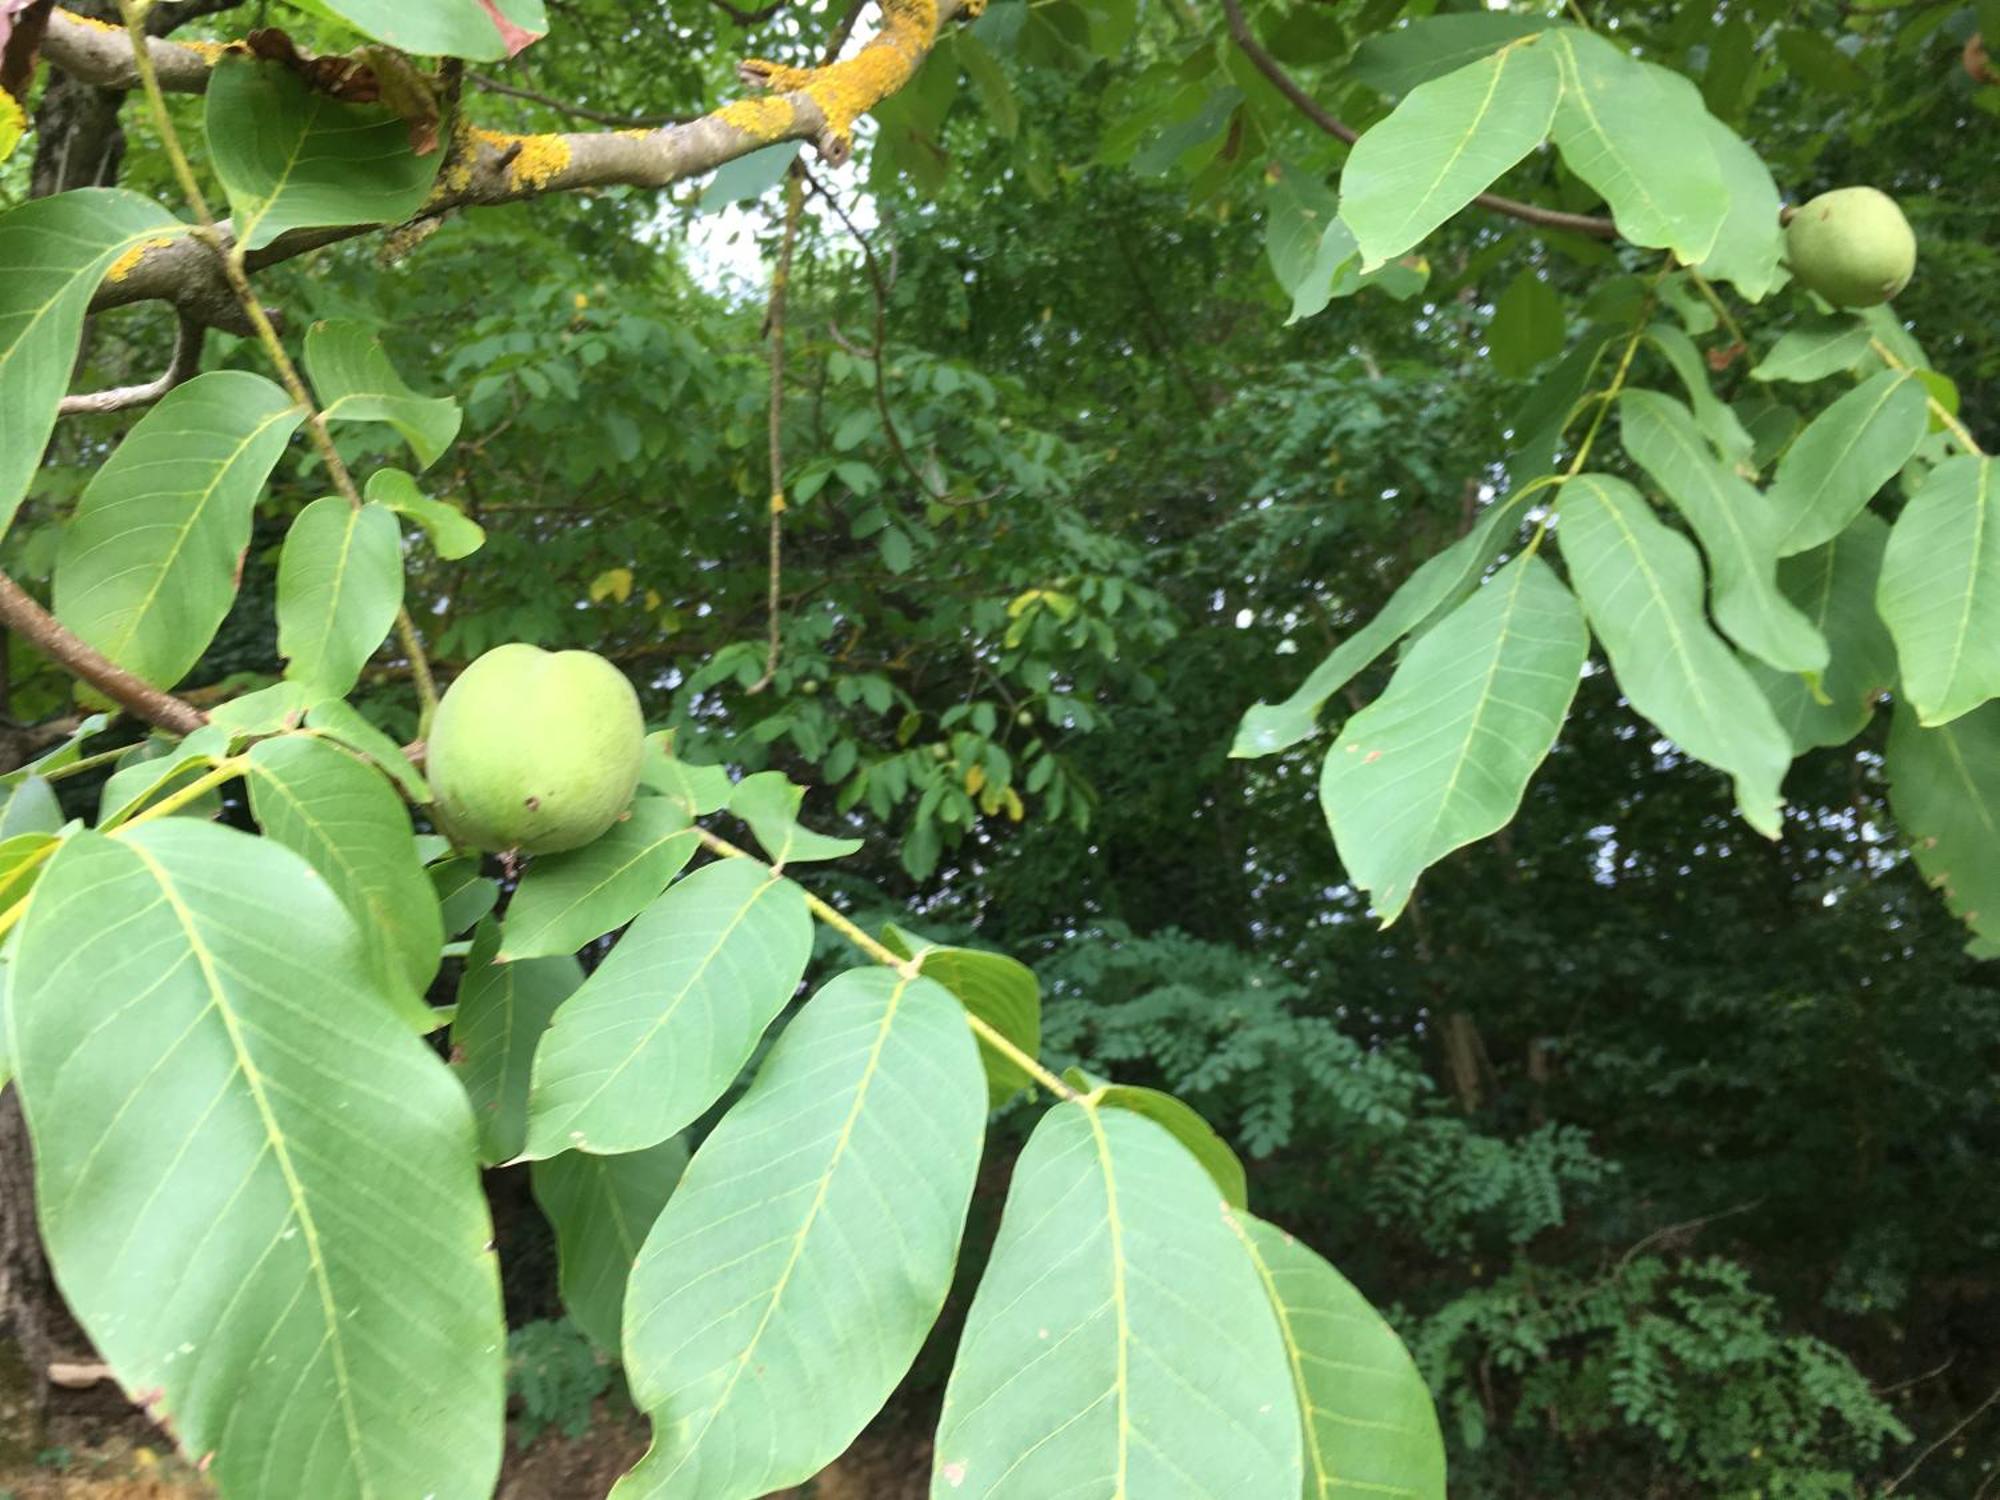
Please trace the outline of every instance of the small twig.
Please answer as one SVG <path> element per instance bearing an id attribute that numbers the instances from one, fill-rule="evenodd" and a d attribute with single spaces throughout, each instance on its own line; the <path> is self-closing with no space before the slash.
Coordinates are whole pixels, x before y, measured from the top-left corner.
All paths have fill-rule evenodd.
<path id="1" fill-rule="evenodd" d="M 58 410 L 61 415 L 110 413 L 153 403 L 195 374 L 199 366 L 207 326 L 183 313 L 180 317 L 173 355 L 165 372 L 150 382 L 66 396 L 61 401 Z"/>
<path id="2" fill-rule="evenodd" d="M 2000 1386 L 1996 1388 L 1982 1403 L 1924 1449 L 1904 1471 L 1888 1483 L 1880 1493 L 1884 1496 L 1892 1495 L 1937 1451 L 1949 1443 L 2000 1400 Z"/>
<path id="3" fill-rule="evenodd" d="M 195 235 L 216 254 L 228 282 L 288 394 L 305 412 L 305 425 L 337 492 L 359 511 L 363 500 L 307 387 L 249 281 L 242 242 L 228 240 L 216 222 L 180 140 L 157 77 L 135 0 L 118 0 L 131 43 L 134 65 L 175 175 L 196 216 Z M 439 694 L 408 606 L 399 607 L 395 624 L 399 642 L 410 663 L 421 706 L 418 739 L 426 737 Z"/>
<path id="4" fill-rule="evenodd" d="M 1220 0 L 1232 38 L 1251 63 L 1316 127 L 1352 146 L 1360 134 L 1324 109 L 1259 42 L 1251 31 L 1239 0 Z M 1616 226 L 1610 219 L 1549 209 L 1489 192 L 1481 192 L 1472 201 L 1490 210 L 1541 227 L 1566 230 L 1599 238 L 1618 239 Z"/>
<path id="5" fill-rule="evenodd" d="M 887 279 L 870 243 L 832 192 L 807 169 L 800 167 L 806 182 L 831 209 L 856 242 L 861 252 L 872 291 L 874 352 L 870 362 L 874 378 L 874 393 L 884 433 L 896 458 L 927 498 L 940 503 L 950 503 L 949 493 L 936 490 L 913 461 L 896 426 L 887 396 L 885 379 Z"/>
<path id="6" fill-rule="evenodd" d="M 1690 1233 L 1715 1223 L 1753 1211 L 1767 1201 L 1763 1196 L 1710 1214 L 1662 1227 L 1643 1238 L 1626 1251 L 1614 1268 L 1613 1277 L 1620 1273 L 1643 1251 L 1665 1239 L 1678 1235 Z"/>
<path id="7" fill-rule="evenodd" d="M 649 129 L 687 123 L 697 117 L 683 114 L 663 114 L 624 116 L 569 102 L 479 73 L 467 73 L 467 80 L 482 91 L 520 99 L 540 105 L 558 113 L 622 129 Z"/>
<path id="8" fill-rule="evenodd" d="M 66 628 L 4 573 L 0 573 L 0 622 L 21 634 L 45 655 L 135 716 L 179 734 L 190 733 L 207 723 L 206 715 L 185 701 L 159 689 L 111 661 Z"/>
<path id="9" fill-rule="evenodd" d="M 763 692 L 775 678 L 782 647 L 782 600 L 781 587 L 782 517 L 786 508 L 783 473 L 782 416 L 786 299 L 803 198 L 802 168 L 795 163 L 787 178 L 783 234 L 771 285 L 766 322 L 769 344 L 770 381 L 767 414 L 767 457 L 770 475 L 768 505 L 768 643 L 764 672 L 746 691 L 753 695 Z"/>

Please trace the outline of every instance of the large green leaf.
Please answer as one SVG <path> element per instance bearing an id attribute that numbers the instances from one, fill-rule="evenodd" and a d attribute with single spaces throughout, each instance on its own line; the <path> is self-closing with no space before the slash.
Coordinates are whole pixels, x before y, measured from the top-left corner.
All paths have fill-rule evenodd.
<path id="1" fill-rule="evenodd" d="M 1787 672 L 1817 673 L 1828 663 L 1828 644 L 1811 622 L 1779 591 L 1776 580 L 1779 517 L 1764 494 L 1719 464 L 1684 405 L 1656 392 L 1629 388 L 1620 399 L 1622 440 L 1627 453 L 1659 485 L 1691 525 L 1709 560 L 1713 613 L 1721 629 L 1744 650 Z"/>
<path id="2" fill-rule="evenodd" d="M 260 250 L 288 230 L 323 226 L 401 222 L 414 214 L 428 196 L 445 153 L 436 150 L 419 157 L 411 148 L 409 126 L 385 105 L 347 103 L 315 88 L 286 64 L 225 53 L 211 70 L 206 96 L 205 126 L 210 158 L 231 205 L 233 233 L 245 250 Z"/>
<path id="3" fill-rule="evenodd" d="M 998 1238 L 970 1310 L 940 1418 L 931 1491 L 934 1500 L 1118 1500 L 1123 1497 L 1230 1500 L 1302 1494 L 1301 1426 L 1278 1327 L 1252 1263 L 1224 1219 L 1227 1209 L 1213 1180 L 1163 1127 L 1132 1112 L 1067 1101 L 1042 1118 L 1016 1164 Z"/>
<path id="4" fill-rule="evenodd" d="M 230 608 L 258 494 L 304 414 L 276 384 L 238 370 L 199 375 L 170 392 L 140 420 L 93 476 L 61 541 L 52 582 L 55 612 L 62 623 L 118 664 L 159 687 L 172 687 L 198 661 Z"/>
<path id="5" fill-rule="evenodd" d="M 1780 521 L 1779 549 L 1784 556 L 1806 551 L 1836 537 L 1884 484 L 1906 464 L 1925 435 L 1928 409 L 1921 381 L 1906 372 L 1882 371 L 1830 405 L 1799 434 L 1778 464 L 1769 492 Z"/>
<path id="6" fill-rule="evenodd" d="M 1412 90 L 1386 119 L 1361 134 L 1341 174 L 1341 220 L 1351 229 L 1366 271 L 1417 245 L 1541 142 L 1555 113 L 1560 84 L 1554 56 L 1541 37 L 1516 42 Z"/>
<path id="7" fill-rule="evenodd" d="M 1415 20 L 1406 26 L 1373 34 L 1361 42 L 1348 69 L 1351 77 L 1385 94 L 1397 95 L 1484 58 L 1508 42 L 1547 28 L 1552 24 L 1546 17 L 1482 11 L 1469 13 L 1432 16 Z"/>
<path id="8" fill-rule="evenodd" d="M 666 797 L 641 796 L 604 835 L 579 850 L 533 859 L 510 904 L 500 957 L 503 963 L 540 955 L 571 953 L 596 938 L 627 923 L 655 899 L 691 859 L 699 843 L 699 833 L 682 807 Z"/>
<path id="9" fill-rule="evenodd" d="M 341 698 L 325 698 L 308 706 L 305 718 L 306 724 L 370 760 L 394 780 L 412 803 L 424 804 L 431 801 L 430 789 L 397 743 Z"/>
<path id="10" fill-rule="evenodd" d="M 1732 775 L 1739 809 L 1754 828 L 1774 838 L 1780 826 L 1779 786 L 1790 761 L 1789 741 L 1747 669 L 1716 634 L 1702 612 L 1702 571 L 1693 544 L 1655 519 L 1639 494 L 1622 479 L 1585 473 L 1563 485 L 1558 535 L 1574 586 L 1592 626 L 1608 653 L 1619 687 L 1631 704 L 1690 756 Z"/>
<path id="11" fill-rule="evenodd" d="M 1817 696 L 1803 677 L 1754 662 L 1750 663 L 1797 755 L 1813 748 L 1847 743 L 1871 719 L 1876 701 L 1896 683 L 1895 643 L 1875 606 L 1877 588 L 1889 527 L 1879 517 L 1863 512 L 1833 541 L 1779 563 L 1778 584 L 1829 643 L 1829 664 L 1819 680 Z"/>
<path id="12" fill-rule="evenodd" d="M 684 1173 L 689 1158 L 686 1143 L 677 1137 L 644 1150 L 610 1157 L 570 1151 L 530 1165 L 533 1194 L 557 1235 L 561 1297 L 568 1315 L 601 1349 L 619 1357 L 623 1309 L 629 1274 L 647 1234 Z"/>
<path id="13" fill-rule="evenodd" d="M 502 936 L 499 924 L 488 921 L 479 925 L 460 981 L 451 1032 L 452 1060 L 473 1106 L 478 1129 L 481 1160 L 489 1165 L 510 1161 L 521 1153 L 524 1143 L 533 1055 L 557 1008 L 584 983 L 583 969 L 572 954 L 502 963 L 495 960 Z"/>
<path id="14" fill-rule="evenodd" d="M 501 1301 L 465 1097 L 438 1057 L 373 989 L 355 921 L 307 864 L 272 841 L 206 823 L 165 818 L 112 837 L 78 832 L 54 856 L 12 944 L 6 1014 L 17 1085 L 33 1138 L 41 1226 L 66 1299 L 127 1390 L 157 1392 L 155 1407 L 227 1496 L 365 1500 L 392 1495 L 487 1500 L 498 1474 L 504 1410 Z"/>
<path id="15" fill-rule="evenodd" d="M 1512 533 L 1522 499 L 1511 495 L 1489 508 L 1470 532 L 1422 564 L 1363 627 L 1341 643 L 1288 698 L 1277 704 L 1257 703 L 1244 713 L 1229 754 L 1234 758 L 1253 758 L 1282 751 L 1316 734 L 1318 713 L 1326 701 L 1455 593 L 1473 584 Z"/>
<path id="16" fill-rule="evenodd" d="M 1779 193 L 1771 173 L 1761 156 L 1728 126 L 1704 110 L 1702 117 L 1727 196 L 1728 206 L 1711 251 L 1698 268 L 1708 279 L 1731 282 L 1746 300 L 1756 303 L 1788 278 L 1784 265 Z M 1673 71 L 1648 65 L 1656 80 L 1675 79 L 1692 91 L 1694 86 Z"/>
<path id="17" fill-rule="evenodd" d="M 655 1425 L 652 1450 L 613 1491 L 618 1497 L 700 1496 L 707 1500 L 752 1500 L 808 1479 L 846 1449 L 907 1373 L 948 1292 L 982 1146 L 986 1101 L 977 1055 L 959 1003 L 932 981 L 874 968 L 845 972 L 827 983 L 784 1031 L 750 1088 L 699 1148 L 633 1266 L 624 1325 L 624 1355 L 634 1397 Z"/>
<path id="18" fill-rule="evenodd" d="M 458 402 L 446 397 L 424 397 L 411 390 L 394 368 L 373 332 L 357 322 L 324 321 L 313 324 L 306 337 L 303 357 L 325 421 L 386 422 L 406 440 L 422 468 L 432 464 L 455 439 L 463 418 Z"/>
<path id="19" fill-rule="evenodd" d="M 1959 455 L 1933 469 L 1896 520 L 1884 554 L 1877 603 L 1895 640 L 1905 692 L 1927 727 L 1948 722 L 2000 694 L 2000 485 L 1995 482 L 1995 458 Z"/>
<path id="20" fill-rule="evenodd" d="M 512 55 L 548 29 L 543 0 L 422 0 L 414 4 L 407 0 L 293 0 L 300 8 L 344 21 L 362 33 L 406 52 L 459 57 L 475 61 L 498 61 Z"/>
<path id="21" fill-rule="evenodd" d="M 1680 327 L 1661 321 L 1648 327 L 1647 338 L 1667 360 L 1685 388 L 1699 429 L 1732 469 L 1739 473 L 1753 472 L 1749 466 L 1756 444 L 1736 410 L 1716 397 L 1710 385 L 1708 367 L 1699 349 Z"/>
<path id="22" fill-rule="evenodd" d="M 884 944 L 901 957 L 917 960 L 924 975 L 952 993 L 970 1014 L 984 1021 L 1031 1058 L 1039 1055 L 1041 1027 L 1040 987 L 1032 970 L 1009 956 L 974 949 L 934 945 L 891 923 L 883 931 Z M 978 1046 L 988 1081 L 990 1103 L 996 1108 L 1033 1084 L 1033 1079 L 1020 1065 L 981 1039 Z"/>
<path id="23" fill-rule="evenodd" d="M 1708 115 L 1696 91 L 1664 87 L 1658 70 L 1636 61 L 1596 33 L 1564 27 L 1547 34 L 1547 50 L 1559 67 L 1561 90 L 1550 133 L 1570 169 L 1603 197 L 1622 236 L 1636 244 L 1671 250 L 1686 264 L 1700 265 L 1716 246 L 1732 200 L 1714 149 Z"/>
<path id="24" fill-rule="evenodd" d="M 420 863 L 409 817 L 387 778 L 328 740 L 307 733 L 260 740 L 247 755 L 247 776 L 252 812 L 267 836 L 303 857 L 324 879 L 358 924 L 372 977 L 408 1020 L 427 1030 L 437 1019 L 423 998 L 439 968 L 443 933 L 435 892 Z"/>
<path id="25" fill-rule="evenodd" d="M 647 736 L 640 783 L 675 801 L 693 818 L 707 816 L 729 805 L 734 785 L 725 766 L 701 765 L 682 761 L 672 754 L 672 732 L 663 731 Z"/>
<path id="26" fill-rule="evenodd" d="M 1451 851 L 1502 828 L 1516 813 L 1528 781 L 1553 744 L 1578 685 L 1588 650 L 1588 636 L 1575 601 L 1547 565 L 1530 555 L 1513 561 L 1413 647 L 1380 698 L 1349 719 L 1325 760 L 1320 785 L 1321 802 L 1349 877 L 1365 890 L 1385 925 L 1401 914 L 1422 871 Z"/>
<path id="27" fill-rule="evenodd" d="M 634 922 L 602 965 L 558 1012 L 535 1057 L 527 1154 L 540 1159 L 570 1149 L 612 1154 L 649 1147 L 686 1127 L 717 1099 L 747 1062 L 760 1036 L 796 990 L 811 951 L 812 925 L 801 889 L 756 860 L 730 857 L 704 867 L 675 885 Z"/>
<path id="28" fill-rule="evenodd" d="M 1989 942 L 2000 941 L 2000 703 L 1989 703 L 1945 725 L 1923 728 L 1908 703 L 1899 702 L 1893 715 L 1887 761 L 1891 807 L 1909 842 L 1919 869 L 1975 934 Z"/>
<path id="29" fill-rule="evenodd" d="M 44 452 L 76 362 L 83 321 L 91 297 L 106 274 L 148 243 L 184 232 L 187 227 L 153 201 L 123 189 L 85 189 L 29 201 L 0 214 L 0 434 L 0 533 L 9 525 Z"/>
<path id="30" fill-rule="evenodd" d="M 373 502 L 356 508 L 339 496 L 326 496 L 307 505 L 294 520 L 280 555 L 276 602 L 279 652 L 287 658 L 286 675 L 318 692 L 340 698 L 352 689 L 366 663 L 387 636 L 403 603 L 404 579 L 400 529 L 392 512 Z"/>
<path id="31" fill-rule="evenodd" d="M 1348 1496 L 1375 1496 L 1392 1500 L 1445 1500 L 1446 1464 L 1442 1438 L 1430 1393 L 1405 1347 L 1382 1317 L 1339 1272 L 1295 1237 L 1247 1214 L 1227 1219 L 1251 1256 L 1278 1320 L 1304 1430 L 1306 1500 L 1336 1500 Z"/>
<path id="32" fill-rule="evenodd" d="M 1541 363 L 1562 353 L 1565 343 L 1565 324 L 1562 300 L 1551 285 L 1531 267 L 1523 269 L 1496 301 L 1494 314 L 1486 333 L 1494 369 L 1507 379 L 1521 379 Z"/>

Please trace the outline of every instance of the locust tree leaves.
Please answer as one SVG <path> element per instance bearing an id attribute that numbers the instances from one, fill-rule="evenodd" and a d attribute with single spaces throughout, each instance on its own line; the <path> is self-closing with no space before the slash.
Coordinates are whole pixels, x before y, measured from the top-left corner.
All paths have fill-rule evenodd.
<path id="1" fill-rule="evenodd" d="M 170 817 L 110 837 L 80 831 L 55 853 L 16 936 L 8 976 L 9 1053 L 35 1145 L 38 1199 L 47 1245 L 69 1304 L 129 1388 L 154 1391 L 189 1453 L 212 1457 L 211 1475 L 229 1495 L 296 1494 L 348 1500 L 391 1494 L 486 1500 L 498 1475 L 503 1419 L 501 1303 L 464 1096 L 441 1062 L 373 987 L 355 921 L 302 860 L 270 840 Z"/>
<path id="2" fill-rule="evenodd" d="M 1385 924 L 1400 915 L 1422 871 L 1449 852 L 1505 826 L 1517 810 L 1529 779 L 1552 745 L 1578 685 L 1589 640 L 1576 602 L 1544 562 L 1527 555 L 1515 560 L 1415 645 L 1380 698 L 1350 719 L 1326 758 L 1320 786 L 1321 801 L 1349 876 L 1366 890 Z"/>
<path id="3" fill-rule="evenodd" d="M 702 1144 L 632 1267 L 623 1348 L 635 1400 L 654 1420 L 653 1449 L 613 1492 L 621 1497 L 700 1495 L 705 1500 L 752 1500 L 811 1477 L 845 1449 L 905 1376 L 947 1293 L 981 1151 L 986 1103 L 980 1065 L 957 1001 L 931 981 L 873 967 L 836 976 L 806 1005 L 775 1045 L 750 1090 Z"/>
<path id="4" fill-rule="evenodd" d="M 1277 1320 L 1253 1267 L 1226 1221 L 1221 1194 L 1213 1181 L 1162 1126 L 1132 1111 L 1067 1101 L 1044 1115 L 1017 1162 L 997 1243 L 974 1299 L 946 1394 L 934 1452 L 934 1500 L 1039 1500 L 1059 1494 L 1169 1495 L 1201 1500 L 1302 1494 L 1301 1425 Z"/>

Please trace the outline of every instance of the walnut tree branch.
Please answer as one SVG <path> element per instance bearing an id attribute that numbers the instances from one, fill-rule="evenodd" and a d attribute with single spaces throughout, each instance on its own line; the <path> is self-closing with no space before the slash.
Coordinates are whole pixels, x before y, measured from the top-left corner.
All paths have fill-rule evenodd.
<path id="1" fill-rule="evenodd" d="M 186 702 L 155 687 L 117 665 L 66 629 L 5 573 L 0 573 L 0 623 L 19 633 L 45 655 L 136 716 L 178 734 L 189 734 L 207 722 L 205 715 Z"/>
<path id="2" fill-rule="evenodd" d="M 1232 39 L 1255 68 L 1309 121 L 1324 132 L 1352 146 L 1359 133 L 1330 113 L 1285 70 L 1254 36 L 1238 0 L 1220 0 Z M 1482 192 L 1472 200 L 1488 210 L 1545 228 L 1560 229 L 1604 239 L 1618 239 L 1618 231 L 1610 219 L 1549 209 L 1494 193 Z"/>
<path id="3" fill-rule="evenodd" d="M 855 56 L 820 68 L 795 68 L 764 63 L 744 64 L 745 78 L 772 91 L 762 97 L 734 101 L 690 122 L 655 129 L 515 136 L 467 128 L 457 135 L 420 219 L 458 208 L 504 204 L 547 194 L 616 186 L 660 188 L 697 176 L 778 141 L 811 140 L 832 159 L 845 156 L 854 121 L 902 87 L 934 43 L 939 25 L 977 8 L 968 0 L 882 0 L 884 26 Z M 146 250 L 146 254 L 94 297 L 93 310 L 151 300 L 170 301 L 195 320 L 238 332 L 250 331 L 210 249 L 192 236 Z M 79 79 L 117 88 L 137 83 L 137 69 L 125 37 L 59 10 L 52 16 L 42 56 Z M 196 93 L 205 88 L 217 49 L 152 40 L 146 53 L 162 89 Z M 251 271 L 381 226 L 364 224 L 295 231 L 243 259 Z"/>

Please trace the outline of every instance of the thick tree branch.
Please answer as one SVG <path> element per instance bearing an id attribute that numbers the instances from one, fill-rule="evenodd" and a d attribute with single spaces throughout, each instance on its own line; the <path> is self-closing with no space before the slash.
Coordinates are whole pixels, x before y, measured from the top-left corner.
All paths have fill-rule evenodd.
<path id="1" fill-rule="evenodd" d="M 811 139 L 832 159 L 845 156 L 853 122 L 902 86 L 933 45 L 938 25 L 978 9 L 974 0 L 883 0 L 884 28 L 853 57 L 823 68 L 801 69 L 762 63 L 746 63 L 744 77 L 774 90 L 763 98 L 735 101 L 687 123 L 646 130 L 514 136 L 467 128 L 456 135 L 434 191 L 418 217 L 433 217 L 461 207 L 498 205 L 549 194 L 616 186 L 660 188 L 694 177 L 776 142 Z M 150 300 L 167 300 L 199 322 L 241 333 L 250 331 L 211 251 L 192 237 L 150 249 L 116 281 L 105 284 L 91 304 L 94 310 Z M 116 88 L 134 85 L 138 76 L 129 44 L 121 33 L 58 10 L 51 19 L 42 55 L 74 77 Z M 219 49 L 150 40 L 147 53 L 163 89 L 201 92 Z M 296 231 L 244 259 L 252 271 L 381 226 L 365 224 Z"/>
<path id="2" fill-rule="evenodd" d="M 1220 0 L 1232 39 L 1250 62 L 1316 127 L 1351 146 L 1359 134 L 1320 105 L 1254 37 L 1239 0 Z M 1491 211 L 1542 227 L 1560 229 L 1604 239 L 1618 239 L 1616 227 L 1609 219 L 1545 208 L 1486 191 L 1475 196 L 1474 202 Z"/>
<path id="3" fill-rule="evenodd" d="M 191 378 L 198 371 L 206 326 L 184 314 L 180 319 L 175 348 L 168 367 L 162 375 L 148 382 L 63 397 L 59 407 L 60 414 L 109 413 L 155 402 L 176 386 Z"/>
<path id="4" fill-rule="evenodd" d="M 136 716 L 178 734 L 189 734 L 207 722 L 205 715 L 191 705 L 155 687 L 123 669 L 67 630 L 6 574 L 0 572 L 0 622 L 19 633 L 45 655 Z"/>

